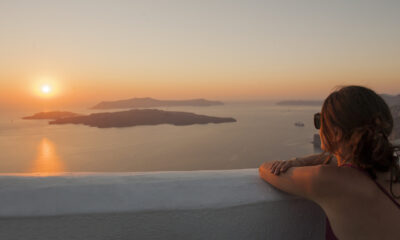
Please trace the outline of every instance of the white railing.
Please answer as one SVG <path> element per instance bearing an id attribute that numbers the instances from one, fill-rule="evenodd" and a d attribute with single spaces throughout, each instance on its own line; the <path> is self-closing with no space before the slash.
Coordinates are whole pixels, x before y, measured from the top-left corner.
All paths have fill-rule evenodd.
<path id="1" fill-rule="evenodd" d="M 324 212 L 314 203 L 278 191 L 259 178 L 257 169 L 244 169 L 242 170 L 171 172 L 131 173 L 108 173 L 104 174 L 92 173 L 67 174 L 47 177 L 34 176 L 0 175 L 0 239 L 83 239 L 88 240 L 97 239 L 324 239 Z"/>

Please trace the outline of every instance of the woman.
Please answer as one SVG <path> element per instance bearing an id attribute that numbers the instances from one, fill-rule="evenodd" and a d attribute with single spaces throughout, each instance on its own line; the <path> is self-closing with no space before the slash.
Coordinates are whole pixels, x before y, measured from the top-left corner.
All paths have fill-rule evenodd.
<path id="1" fill-rule="evenodd" d="M 310 199 L 320 205 L 327 215 L 326 239 L 400 239 L 400 201 L 399 197 L 400 189 L 400 171 L 397 153 L 397 149 L 389 142 L 388 138 L 393 128 L 393 119 L 389 108 L 382 98 L 373 91 L 364 87 L 356 86 L 346 86 L 330 94 L 323 104 L 322 111 L 314 116 L 315 128 L 320 129 L 321 147 L 325 152 L 320 155 L 316 155 L 285 161 L 265 162 L 259 168 L 260 175 L 264 180 L 281 190 Z"/>

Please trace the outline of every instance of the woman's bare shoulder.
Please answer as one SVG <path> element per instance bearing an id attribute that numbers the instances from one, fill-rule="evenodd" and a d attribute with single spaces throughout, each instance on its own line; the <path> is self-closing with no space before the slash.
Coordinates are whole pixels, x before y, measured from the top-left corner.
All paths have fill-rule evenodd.
<path id="1" fill-rule="evenodd" d="M 357 177 L 368 178 L 365 173 L 357 169 L 356 169 L 349 167 L 340 167 L 336 165 L 332 164 L 328 164 L 330 165 L 319 165 L 318 170 L 318 177 L 322 179 L 323 180 L 330 181 L 334 181 L 338 183 L 349 183 L 349 180 L 355 180 L 354 177 Z"/>
<path id="2" fill-rule="evenodd" d="M 365 191 L 367 191 L 367 185 L 369 185 L 371 181 L 367 175 L 359 170 L 353 168 L 347 167 L 340 167 L 332 165 L 319 165 L 318 168 L 318 173 L 315 178 L 314 185 L 315 191 L 320 194 L 317 195 L 322 199 L 327 198 L 331 199 L 340 198 L 344 195 L 351 196 L 349 195 L 365 194 Z"/>

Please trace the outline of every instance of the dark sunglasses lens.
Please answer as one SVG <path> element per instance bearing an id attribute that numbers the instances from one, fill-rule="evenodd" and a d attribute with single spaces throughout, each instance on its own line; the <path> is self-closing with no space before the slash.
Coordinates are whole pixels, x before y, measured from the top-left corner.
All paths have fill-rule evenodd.
<path id="1" fill-rule="evenodd" d="M 316 129 L 320 129 L 321 123 L 321 117 L 320 113 L 316 113 L 314 116 L 314 124 Z"/>

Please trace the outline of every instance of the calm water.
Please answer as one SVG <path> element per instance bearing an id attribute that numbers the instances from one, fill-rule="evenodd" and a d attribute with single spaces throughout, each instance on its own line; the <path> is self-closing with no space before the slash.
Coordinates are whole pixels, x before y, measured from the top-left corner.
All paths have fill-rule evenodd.
<path id="1" fill-rule="evenodd" d="M 237 119 L 237 123 L 230 123 L 183 126 L 164 125 L 101 129 L 80 125 L 48 125 L 46 120 L 23 120 L 19 117 L 33 114 L 33 112 L 26 112 L 0 113 L 0 173 L 29 173 L 33 172 L 54 173 L 66 171 L 71 172 L 112 172 L 143 171 L 193 170 L 254 168 L 259 166 L 262 162 L 309 154 L 315 151 L 311 143 L 313 134 L 318 132 L 313 128 L 312 115 L 321 109 L 317 107 L 294 107 L 278 106 L 271 104 L 244 104 L 232 103 L 221 106 L 209 107 L 170 107 L 161 109 L 170 110 L 185 111 L 213 116 L 230 117 Z M 305 127 L 294 127 L 296 120 L 305 122 Z M 86 113 L 90 111 L 77 109 L 72 111 L 80 113 Z"/>

